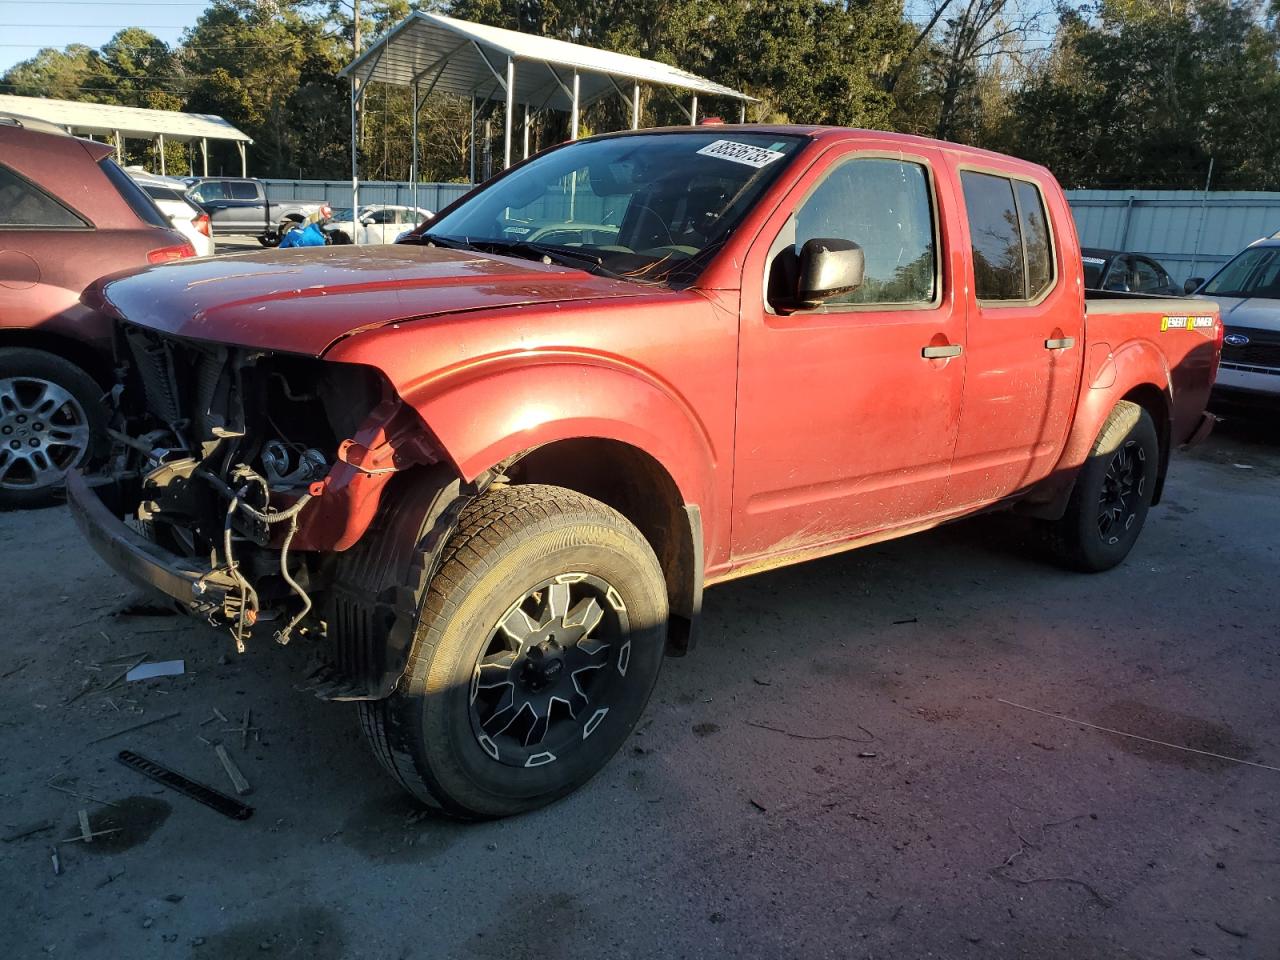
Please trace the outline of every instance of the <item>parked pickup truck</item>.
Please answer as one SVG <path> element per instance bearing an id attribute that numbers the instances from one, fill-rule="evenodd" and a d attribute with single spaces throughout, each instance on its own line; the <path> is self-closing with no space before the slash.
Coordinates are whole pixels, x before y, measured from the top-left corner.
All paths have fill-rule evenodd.
<path id="1" fill-rule="evenodd" d="M 510 169 L 391 247 L 335 247 L 176 264 L 101 280 L 87 298 L 116 319 L 122 385 L 114 418 L 121 445 L 112 484 L 69 483 L 72 508 L 85 534 L 113 566 L 200 616 L 228 625 L 239 647 L 268 638 L 309 644 L 320 662 L 309 682 L 323 698 L 357 701 L 366 737 L 388 773 L 420 799 L 458 817 L 493 817 L 529 810 L 574 790 L 604 765 L 637 724 L 665 657 L 691 649 L 705 586 L 1005 507 L 1021 511 L 1068 567 L 1101 572 L 1127 556 L 1161 491 L 1173 447 L 1203 438 L 1223 330 L 1212 303 L 1127 296 L 1085 302 L 1080 253 L 1065 196 L 1046 169 L 992 153 L 905 136 L 827 128 L 746 126 L 633 132 L 563 144 Z M 612 226 L 605 241 L 562 245 L 526 240 L 528 222 L 573 222 Z"/>
<path id="2" fill-rule="evenodd" d="M 243 178 L 206 177 L 202 178 L 186 178 L 188 197 L 209 215 L 217 233 L 255 235 L 263 246 L 276 247 L 285 232 L 303 221 L 321 206 L 321 202 L 288 201 L 272 202 L 267 199 L 264 184 L 259 180 Z"/>

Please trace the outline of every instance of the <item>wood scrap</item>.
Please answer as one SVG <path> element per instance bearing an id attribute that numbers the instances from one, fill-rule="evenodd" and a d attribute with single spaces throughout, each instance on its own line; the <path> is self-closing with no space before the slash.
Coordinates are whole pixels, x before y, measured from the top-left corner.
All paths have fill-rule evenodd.
<path id="1" fill-rule="evenodd" d="M 242 796 L 251 793 L 252 789 L 249 783 L 232 759 L 223 745 L 220 743 L 215 745 L 214 749 L 217 756 L 232 783 L 237 794 Z"/>
<path id="2" fill-rule="evenodd" d="M 158 717 L 152 718 L 130 726 L 104 735 L 89 741 L 87 745 L 93 745 L 104 741 L 145 727 L 172 719 L 180 715 L 181 711 L 175 711 Z"/>

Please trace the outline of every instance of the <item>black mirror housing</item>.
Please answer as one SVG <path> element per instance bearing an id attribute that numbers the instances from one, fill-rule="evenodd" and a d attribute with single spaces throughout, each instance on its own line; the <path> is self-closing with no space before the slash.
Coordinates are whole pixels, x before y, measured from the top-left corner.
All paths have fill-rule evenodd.
<path id="1" fill-rule="evenodd" d="M 1183 285 L 1183 292 L 1185 296 L 1193 293 L 1204 283 L 1204 278 L 1198 277 L 1187 279 Z"/>
<path id="2" fill-rule="evenodd" d="M 855 242 L 832 238 L 814 238 L 805 242 L 799 254 L 799 273 L 796 294 L 796 302 L 803 307 L 816 307 L 833 298 L 856 290 L 864 281 L 865 259 L 863 249 Z"/>

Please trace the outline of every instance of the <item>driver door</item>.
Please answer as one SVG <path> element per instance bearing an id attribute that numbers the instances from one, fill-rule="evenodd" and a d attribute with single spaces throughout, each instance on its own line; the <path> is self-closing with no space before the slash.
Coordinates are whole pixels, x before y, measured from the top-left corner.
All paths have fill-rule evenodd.
<path id="1" fill-rule="evenodd" d="M 919 522 L 942 512 L 957 434 L 964 377 L 965 308 L 953 289 L 963 263 L 947 261 L 943 237 L 956 234 L 955 214 L 942 200 L 955 191 L 938 192 L 937 179 L 951 176 L 944 157 L 932 151 L 879 153 L 862 146 L 830 150 L 804 175 L 764 229 L 744 268 L 733 502 L 733 554 L 735 563 L 832 544 Z M 858 290 L 813 309 L 791 311 L 779 303 L 780 288 L 790 281 L 779 276 L 807 240 L 820 237 L 854 241 L 865 250 L 865 280 Z"/>

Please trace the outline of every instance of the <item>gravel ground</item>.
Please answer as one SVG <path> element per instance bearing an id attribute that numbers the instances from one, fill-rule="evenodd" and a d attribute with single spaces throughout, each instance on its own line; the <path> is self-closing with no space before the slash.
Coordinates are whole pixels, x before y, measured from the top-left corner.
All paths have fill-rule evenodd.
<path id="1" fill-rule="evenodd" d="M 129 615 L 135 595 L 82 543 L 63 508 L 0 515 L 0 629 L 8 648 L 0 666 L 0 831 L 49 819 L 52 829 L 0 844 L 0 948 L 7 957 L 143 958 L 694 958 L 1107 958 L 1280 958 L 1280 771 L 1144 743 L 1022 709 L 1013 704 L 1280 768 L 1280 553 L 1280 434 L 1257 426 L 1222 429 L 1205 448 L 1176 458 L 1166 496 L 1126 565 L 1096 577 L 1059 573 L 1008 545 L 1009 524 L 994 517 L 725 585 L 707 593 L 705 633 L 693 657 L 668 663 L 640 732 L 588 787 L 548 809 L 510 821 L 466 826 L 423 815 L 386 780 L 361 742 L 351 706 L 322 704 L 294 687 L 307 650 L 260 643 L 238 657 L 224 634 L 174 617 Z M 252 785 L 253 819 L 237 823 L 143 778 L 114 761 L 119 749 L 132 749 L 225 790 L 230 787 L 211 747 L 198 739 L 221 740 Z M 101 688 L 142 655 L 186 659 L 186 675 Z M 82 807 L 94 829 L 117 829 L 89 843 L 71 842 Z M 176 712 L 177 716 L 96 744 L 104 734 Z M 249 710 L 253 729 L 246 748 L 236 727 Z"/>

